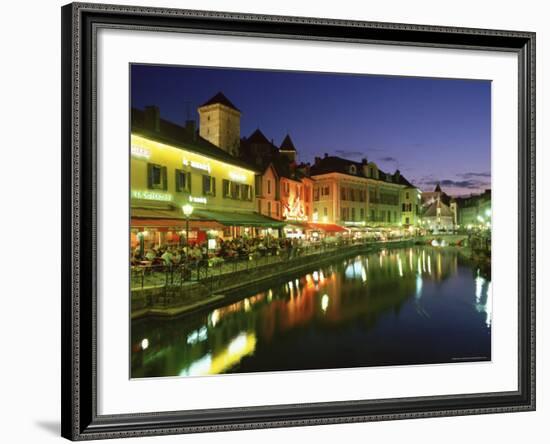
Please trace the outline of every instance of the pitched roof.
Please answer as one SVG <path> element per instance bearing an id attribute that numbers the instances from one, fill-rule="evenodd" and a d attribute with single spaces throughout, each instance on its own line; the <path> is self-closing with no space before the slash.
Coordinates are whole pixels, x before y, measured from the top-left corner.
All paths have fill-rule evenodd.
<path id="1" fill-rule="evenodd" d="M 416 188 L 412 183 L 407 180 L 404 176 L 400 174 L 399 178 L 398 183 L 403 185 L 408 188 Z"/>
<path id="2" fill-rule="evenodd" d="M 224 95 L 221 91 L 200 106 L 199 108 L 202 107 L 214 104 L 221 104 L 240 112 L 240 110 Z"/>
<path id="3" fill-rule="evenodd" d="M 311 175 L 317 175 L 335 172 L 352 176 L 367 178 L 364 172 L 363 163 L 350 160 L 335 156 L 326 156 L 326 157 L 318 159 L 315 164 L 310 167 Z M 398 180 L 396 182 L 394 174 L 387 173 L 379 169 L 378 168 L 379 178 L 380 181 L 391 183 L 396 183 L 411 188 L 415 188 L 401 173 Z M 354 174 L 350 172 L 350 166 L 354 165 L 356 173 Z"/>
<path id="4" fill-rule="evenodd" d="M 155 131 L 147 127 L 145 120 L 145 113 L 143 110 L 132 108 L 131 113 L 131 133 L 138 135 L 185 150 L 189 150 L 226 163 L 254 171 L 258 171 L 257 167 L 250 163 L 235 157 L 203 138 L 195 131 L 164 119 L 159 119 L 159 131 Z"/>
<path id="5" fill-rule="evenodd" d="M 438 199 L 426 208 L 424 212 L 423 217 L 437 217 L 437 209 L 440 208 L 440 216 L 445 217 L 452 217 L 453 213 L 449 207 Z"/>
<path id="6" fill-rule="evenodd" d="M 258 127 L 247 139 L 246 137 L 246 142 L 252 144 L 262 144 L 271 145 L 271 143 Z"/>
<path id="7" fill-rule="evenodd" d="M 289 135 L 287 134 L 280 146 L 280 150 L 287 151 L 292 151 L 296 152 L 296 149 Z"/>

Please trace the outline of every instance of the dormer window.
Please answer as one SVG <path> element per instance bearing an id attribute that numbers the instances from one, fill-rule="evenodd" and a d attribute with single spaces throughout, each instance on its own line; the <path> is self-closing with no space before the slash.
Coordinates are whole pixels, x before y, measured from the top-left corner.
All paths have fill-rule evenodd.
<path id="1" fill-rule="evenodd" d="M 350 174 L 354 174 L 354 176 L 357 172 L 356 167 L 355 165 L 351 165 L 350 164 L 349 169 Z"/>

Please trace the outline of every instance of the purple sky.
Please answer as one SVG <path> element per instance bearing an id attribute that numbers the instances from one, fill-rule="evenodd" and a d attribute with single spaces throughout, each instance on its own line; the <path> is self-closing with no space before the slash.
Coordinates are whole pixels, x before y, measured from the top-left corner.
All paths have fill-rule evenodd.
<path id="1" fill-rule="evenodd" d="M 482 191 L 490 186 L 491 100 L 491 82 L 486 80 L 466 80 L 274 71 L 141 65 L 131 65 L 131 106 L 142 108 L 148 105 L 158 105 L 163 118 L 183 124 L 187 117 L 198 119 L 197 107 L 221 90 L 241 111 L 241 136 L 249 136 L 257 127 L 278 145 L 289 132 L 297 148 L 299 161 L 312 162 L 314 157 L 327 153 L 354 160 L 365 157 L 376 162 L 385 171 L 393 172 L 398 168 L 410 181 L 423 190 L 431 191 L 439 181 L 445 192 L 454 195 L 465 195 Z"/>

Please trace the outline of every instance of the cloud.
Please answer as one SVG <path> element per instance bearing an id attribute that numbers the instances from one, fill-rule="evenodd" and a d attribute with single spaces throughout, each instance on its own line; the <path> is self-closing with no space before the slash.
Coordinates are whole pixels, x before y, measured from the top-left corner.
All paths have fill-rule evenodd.
<path id="1" fill-rule="evenodd" d="M 346 158 L 357 158 L 366 157 L 366 153 L 362 152 L 363 151 L 343 150 L 336 150 L 335 153 L 337 155 Z"/>
<path id="2" fill-rule="evenodd" d="M 469 172 L 465 173 L 459 174 L 456 175 L 464 179 L 470 179 L 480 177 L 484 177 L 489 178 L 491 177 L 491 173 L 489 172 Z"/>
<path id="3" fill-rule="evenodd" d="M 397 163 L 398 161 L 395 157 L 387 156 L 385 157 L 381 157 L 377 159 L 384 162 L 392 162 Z"/>
<path id="4" fill-rule="evenodd" d="M 463 180 L 459 180 L 445 179 L 440 181 L 436 180 L 431 180 L 423 182 L 424 185 L 431 186 L 435 186 L 439 183 L 441 187 L 457 188 L 478 189 L 487 187 L 488 183 L 484 181 L 477 180 L 471 179 Z"/>

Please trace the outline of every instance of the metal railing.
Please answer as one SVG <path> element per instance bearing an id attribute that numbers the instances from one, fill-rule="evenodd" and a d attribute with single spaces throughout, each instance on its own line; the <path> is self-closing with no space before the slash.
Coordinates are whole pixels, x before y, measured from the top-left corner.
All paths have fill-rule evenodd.
<path id="1" fill-rule="evenodd" d="M 353 247 L 361 247 L 371 245 L 392 243 L 411 239 L 409 236 L 385 241 L 359 239 L 353 240 L 344 240 L 328 243 L 313 243 L 285 249 L 273 248 L 258 251 L 220 260 L 219 258 L 200 259 L 186 262 L 184 258 L 181 264 L 165 265 L 131 265 L 131 289 L 135 290 L 150 287 L 174 287 L 207 280 L 211 283 L 215 277 L 255 269 L 261 267 L 285 263 L 309 256 L 321 255 Z"/>

